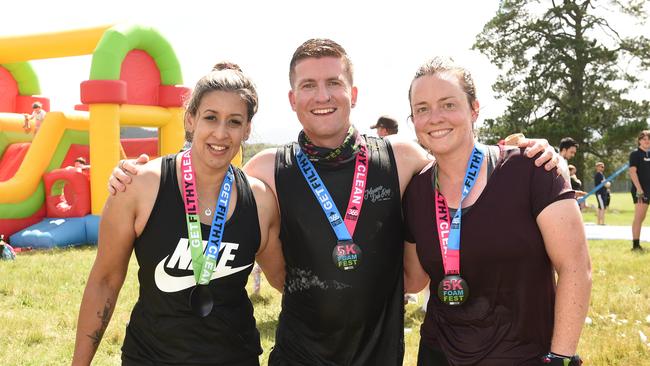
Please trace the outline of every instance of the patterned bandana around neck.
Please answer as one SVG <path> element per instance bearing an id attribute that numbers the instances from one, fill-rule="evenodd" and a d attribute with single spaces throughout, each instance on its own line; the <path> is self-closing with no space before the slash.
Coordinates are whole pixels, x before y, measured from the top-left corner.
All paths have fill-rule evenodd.
<path id="1" fill-rule="evenodd" d="M 359 150 L 359 145 L 357 141 L 359 134 L 357 130 L 352 126 L 350 126 L 346 137 L 341 145 L 333 149 L 315 146 L 303 131 L 300 132 L 298 138 L 298 144 L 308 157 L 310 161 L 329 166 L 336 166 L 350 161 L 355 159 L 356 154 Z"/>

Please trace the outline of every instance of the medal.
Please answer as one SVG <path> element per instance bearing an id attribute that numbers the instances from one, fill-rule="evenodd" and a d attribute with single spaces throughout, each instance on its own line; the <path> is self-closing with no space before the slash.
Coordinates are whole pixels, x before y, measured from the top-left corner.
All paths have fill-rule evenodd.
<path id="1" fill-rule="evenodd" d="M 438 286 L 438 298 L 444 304 L 454 306 L 462 305 L 470 295 L 468 283 L 460 277 L 460 241 L 462 210 L 462 202 L 470 192 L 478 178 L 484 156 L 483 149 L 475 145 L 468 163 L 458 209 L 452 218 L 445 198 L 440 191 L 437 176 L 437 166 L 433 166 L 432 183 L 434 193 L 435 219 L 440 248 L 445 276 Z"/>
<path id="2" fill-rule="evenodd" d="M 442 303 L 453 306 L 462 304 L 466 301 L 470 294 L 467 282 L 457 275 L 446 275 L 438 286 L 438 297 Z"/>
<path id="3" fill-rule="evenodd" d="M 364 200 L 369 160 L 366 143 L 362 137 L 358 136 L 359 151 L 356 157 L 356 161 L 349 201 L 344 217 L 341 216 L 331 196 L 310 160 L 300 148 L 295 148 L 294 152 L 298 167 L 321 207 L 337 238 L 337 243 L 333 249 L 332 256 L 332 261 L 337 268 L 344 271 L 353 270 L 360 266 L 362 254 L 361 248 L 353 242 L 352 237 L 355 231 Z"/>
<path id="4" fill-rule="evenodd" d="M 198 285 L 193 287 L 190 293 L 189 303 L 192 310 L 196 315 L 203 318 L 208 316 L 212 310 L 214 302 L 212 295 L 208 286 L 206 285 Z"/>
<path id="5" fill-rule="evenodd" d="M 351 241 L 339 241 L 335 247 L 332 253 L 332 259 L 337 268 L 344 270 L 352 270 L 357 268 L 360 264 L 362 257 L 362 251 L 360 247 L 355 244 Z"/>
<path id="6" fill-rule="evenodd" d="M 185 208 L 189 247 L 192 259 L 192 268 L 197 285 L 190 291 L 189 304 L 190 308 L 198 317 L 206 317 L 212 310 L 214 302 L 209 286 L 214 270 L 217 266 L 217 261 L 223 236 L 231 194 L 234 182 L 234 174 L 232 166 L 229 166 L 222 182 L 215 209 L 208 242 L 204 252 L 200 220 L 198 214 L 198 197 L 196 193 L 196 182 L 191 159 L 191 150 L 187 150 L 182 156 L 181 166 L 183 181 L 183 187 L 182 191 Z M 207 215 L 212 214 L 213 211 L 208 208 L 203 212 Z"/>

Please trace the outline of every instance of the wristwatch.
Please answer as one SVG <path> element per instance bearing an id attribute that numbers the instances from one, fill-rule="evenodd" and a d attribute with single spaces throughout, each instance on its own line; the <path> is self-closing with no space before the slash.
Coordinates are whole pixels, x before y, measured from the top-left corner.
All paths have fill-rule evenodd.
<path id="1" fill-rule="evenodd" d="M 567 357 L 550 352 L 541 358 L 541 365 L 548 366 L 578 366 L 582 365 L 583 361 L 581 359 L 577 354 L 571 357 Z"/>

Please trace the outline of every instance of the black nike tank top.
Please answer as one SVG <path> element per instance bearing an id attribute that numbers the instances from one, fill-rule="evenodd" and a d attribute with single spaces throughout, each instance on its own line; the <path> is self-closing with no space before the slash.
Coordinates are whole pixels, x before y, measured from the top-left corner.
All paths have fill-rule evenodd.
<path id="1" fill-rule="evenodd" d="M 362 250 L 362 260 L 359 268 L 347 271 L 338 270 L 333 261 L 332 254 L 337 239 L 324 213 L 296 164 L 294 151 L 299 148 L 296 143 L 279 149 L 276 158 L 275 179 L 281 214 L 281 237 L 287 272 L 275 347 L 270 357 L 269 365 L 296 365 L 393 366 L 402 365 L 404 349 L 403 332 L 403 233 L 398 175 L 391 146 L 384 140 L 366 137 L 370 159 L 364 202 L 353 240 Z M 314 164 L 341 214 L 345 212 L 351 192 L 355 160 L 333 168 Z"/>
<path id="2" fill-rule="evenodd" d="M 236 207 L 225 227 L 217 265 L 209 285 L 214 299 L 213 311 L 205 319 L 194 315 L 189 306 L 189 293 L 195 284 L 190 253 L 184 207 L 176 173 L 176 157 L 172 155 L 162 158 L 160 187 L 152 212 L 142 233 L 135 241 L 134 248 L 138 263 L 139 297 L 133 309 L 122 349 L 124 365 L 165 365 L 169 364 L 242 366 L 259 365 L 258 356 L 262 351 L 253 313 L 253 308 L 245 289 L 261 239 L 257 209 L 253 194 L 246 178 L 240 169 L 234 168 L 237 191 Z M 209 236 L 210 226 L 201 224 L 204 246 Z"/>

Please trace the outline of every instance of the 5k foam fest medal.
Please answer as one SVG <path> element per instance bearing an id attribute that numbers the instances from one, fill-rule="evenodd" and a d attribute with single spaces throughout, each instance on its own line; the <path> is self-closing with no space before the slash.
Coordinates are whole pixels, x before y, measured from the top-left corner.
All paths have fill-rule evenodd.
<path id="1" fill-rule="evenodd" d="M 212 310 L 214 302 L 211 291 L 208 286 L 216 265 L 225 226 L 234 177 L 233 166 L 229 166 L 221 186 L 217 201 L 208 241 L 204 257 L 201 225 L 198 214 L 198 200 L 195 177 L 191 159 L 191 150 L 187 150 L 182 156 L 181 166 L 183 181 L 183 193 L 189 242 L 192 259 L 192 264 L 195 280 L 197 284 L 191 291 L 189 301 L 190 308 L 197 316 L 206 317 Z"/>
<path id="2" fill-rule="evenodd" d="M 352 239 L 361 211 L 364 199 L 368 168 L 367 146 L 364 139 L 360 135 L 356 138 L 360 148 L 356 156 L 356 160 L 351 192 L 345 217 L 342 218 L 331 196 L 313 165 L 301 148 L 295 148 L 295 156 L 300 170 L 321 207 L 337 238 L 337 242 L 332 253 L 332 259 L 337 268 L 344 270 L 350 270 L 360 267 L 362 256 L 362 249 L 354 243 Z"/>
<path id="3" fill-rule="evenodd" d="M 436 224 L 445 276 L 438 286 L 438 296 L 440 301 L 448 305 L 462 305 L 470 295 L 468 283 L 460 275 L 460 242 L 462 207 L 462 202 L 471 191 L 478 177 L 484 156 L 483 145 L 475 144 L 467 166 L 462 192 L 458 208 L 452 220 L 445 197 L 440 192 L 437 176 L 437 169 L 435 165 L 432 177 L 433 183 Z"/>

